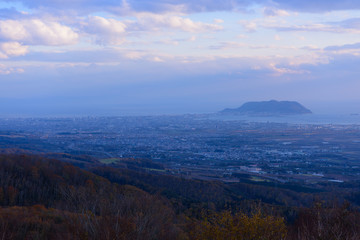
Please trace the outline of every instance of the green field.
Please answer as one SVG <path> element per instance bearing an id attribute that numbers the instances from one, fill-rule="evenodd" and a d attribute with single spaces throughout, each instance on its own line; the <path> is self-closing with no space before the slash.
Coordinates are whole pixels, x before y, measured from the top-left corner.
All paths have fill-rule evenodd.
<path id="1" fill-rule="evenodd" d="M 162 169 L 146 168 L 144 168 L 145 170 L 159 172 L 166 172 L 166 170 Z"/>
<path id="2" fill-rule="evenodd" d="M 106 164 L 110 164 L 115 163 L 121 160 L 117 158 L 106 158 L 108 159 L 103 159 L 99 160 L 101 163 Z"/>
<path id="3" fill-rule="evenodd" d="M 249 179 L 252 181 L 257 182 L 268 182 L 268 181 L 262 178 L 257 177 L 253 176 Z"/>

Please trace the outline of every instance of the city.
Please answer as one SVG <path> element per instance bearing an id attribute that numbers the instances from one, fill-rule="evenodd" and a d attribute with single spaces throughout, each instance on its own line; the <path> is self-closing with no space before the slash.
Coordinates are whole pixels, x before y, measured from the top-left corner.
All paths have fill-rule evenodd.
<path id="1" fill-rule="evenodd" d="M 189 178 L 230 182 L 237 182 L 242 174 L 249 174 L 253 181 L 268 181 L 309 183 L 329 182 L 338 183 L 360 180 L 360 147 L 360 125 L 337 125 L 327 124 L 323 125 L 303 124 L 269 123 L 260 123 L 240 121 L 229 121 L 215 120 L 206 115 L 179 115 L 173 116 L 126 117 L 49 118 L 0 119 L 0 145 L 2 149 L 16 148 L 25 150 L 31 153 L 62 153 L 91 156 L 98 164 L 117 165 L 121 166 L 122 159 L 146 159 L 159 164 L 160 169 L 148 168 L 147 170 L 156 173 L 178 175 Z"/>

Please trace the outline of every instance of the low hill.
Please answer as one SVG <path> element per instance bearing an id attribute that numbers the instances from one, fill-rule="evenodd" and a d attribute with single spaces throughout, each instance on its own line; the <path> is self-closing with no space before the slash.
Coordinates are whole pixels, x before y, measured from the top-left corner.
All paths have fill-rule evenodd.
<path id="1" fill-rule="evenodd" d="M 189 180 L 172 176 L 157 175 L 126 169 L 116 168 L 116 164 L 91 168 L 91 172 L 57 160 L 52 160 L 32 155 L 0 155 L 0 231 L 2 239 L 17 240 L 23 239 L 56 240 L 85 239 L 89 240 L 102 239 L 106 240 L 115 239 L 137 239 L 141 240 L 154 239 L 164 240 L 173 239 L 266 239 L 270 240 L 285 239 L 309 239 L 320 234 L 328 239 L 338 239 L 333 236 L 342 236 L 342 239 L 359 239 L 360 214 L 348 205 L 340 207 L 325 208 L 320 205 L 310 209 L 302 210 L 297 217 L 297 208 L 265 204 L 266 202 L 280 204 L 284 201 L 288 204 L 308 196 L 309 200 L 316 198 L 311 189 L 279 183 L 273 186 L 268 182 L 250 183 L 246 175 L 239 176 L 241 182 L 230 184 L 214 181 Z M 296 221 L 287 226 L 284 219 L 280 214 Z M 255 199 L 265 201 L 259 203 Z"/>
<path id="2" fill-rule="evenodd" d="M 241 107 L 232 109 L 225 109 L 219 113 L 224 114 L 233 114 L 254 115 L 266 116 L 271 115 L 286 115 L 309 114 L 313 113 L 308 109 L 303 106 L 299 103 L 294 101 L 280 101 L 272 100 L 270 101 L 252 102 L 248 102 L 242 105 Z"/>
<path id="3" fill-rule="evenodd" d="M 15 240 L 19 239 L 86 239 L 90 240 L 94 239 L 176 239 L 180 232 L 175 224 L 175 215 L 167 200 L 147 193 L 133 186 L 115 184 L 104 178 L 64 162 L 42 158 L 38 156 L 14 155 L 0 155 L 0 232 L 3 239 Z"/>

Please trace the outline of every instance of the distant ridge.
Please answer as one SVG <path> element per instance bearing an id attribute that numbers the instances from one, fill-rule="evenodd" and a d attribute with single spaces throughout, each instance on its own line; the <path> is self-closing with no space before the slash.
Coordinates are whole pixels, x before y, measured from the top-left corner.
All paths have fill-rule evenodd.
<path id="1" fill-rule="evenodd" d="M 299 103 L 294 101 L 280 101 L 272 100 L 270 101 L 252 102 L 248 102 L 244 104 L 239 108 L 229 109 L 230 108 L 225 109 L 220 112 L 222 114 L 231 114 L 252 115 L 266 116 L 277 115 L 286 115 L 309 114 L 313 113 L 308 109 L 303 106 Z"/>

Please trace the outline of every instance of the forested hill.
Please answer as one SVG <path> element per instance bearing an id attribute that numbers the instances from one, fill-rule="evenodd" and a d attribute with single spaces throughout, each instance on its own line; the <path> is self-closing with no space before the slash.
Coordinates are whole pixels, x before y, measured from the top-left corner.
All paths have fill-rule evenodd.
<path id="1" fill-rule="evenodd" d="M 35 156 L 15 155 L 2 155 L 0 159 L 0 203 L 2 207 L 0 211 L 0 232 L 4 239 L 144 239 L 176 239 L 179 231 L 174 223 L 174 213 L 167 203 L 162 199 L 151 195 L 133 186 L 113 184 L 106 179 L 68 164 L 55 160 L 50 160 Z"/>
<path id="2" fill-rule="evenodd" d="M 92 169 L 93 173 L 57 160 L 51 160 L 36 156 L 18 155 L 0 155 L 0 236 L 4 239 L 122 239 L 229 239 L 266 239 L 270 240 L 289 239 L 304 239 L 318 233 L 326 239 L 335 239 L 336 234 L 342 234 L 343 239 L 360 239 L 360 214 L 348 205 L 329 207 L 320 204 L 312 208 L 301 210 L 295 221 L 286 223 L 281 206 L 262 204 L 253 201 L 250 196 L 256 196 L 253 192 L 258 192 L 258 197 L 264 196 L 261 192 L 267 188 L 272 192 L 275 188 L 260 186 L 252 186 L 242 183 L 233 186 L 218 182 L 188 180 L 171 176 L 153 175 L 132 170 L 108 167 L 97 167 Z M 285 186 L 285 191 L 280 190 L 276 194 L 284 197 L 287 193 L 294 197 Z M 288 208 L 287 211 L 297 213 L 299 208 Z M 337 229 L 332 228 L 337 223 Z M 321 226 L 317 228 L 319 221 Z"/>
<path id="3" fill-rule="evenodd" d="M 280 101 L 272 100 L 270 101 L 254 102 L 250 102 L 244 103 L 241 107 L 232 109 L 225 109 L 219 113 L 226 114 L 240 114 L 261 115 L 288 115 L 305 114 L 309 114 L 313 112 L 303 106 L 299 103 L 294 101 Z"/>

